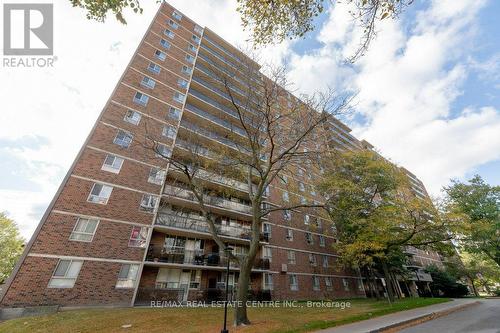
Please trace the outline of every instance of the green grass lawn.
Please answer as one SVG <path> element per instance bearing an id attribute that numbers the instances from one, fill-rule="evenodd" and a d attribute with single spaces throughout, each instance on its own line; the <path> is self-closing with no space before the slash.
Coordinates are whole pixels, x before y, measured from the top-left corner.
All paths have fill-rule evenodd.
<path id="1" fill-rule="evenodd" d="M 0 333 L 33 332 L 67 333 L 102 332 L 178 332 L 188 333 L 209 332 L 220 332 L 223 315 L 223 308 L 126 308 L 122 309 L 100 309 L 65 311 L 50 315 L 9 320 L 0 324 Z M 306 332 L 371 318 L 394 312 L 445 302 L 450 299 L 428 298 L 410 298 L 396 301 L 392 306 L 385 301 L 377 301 L 370 299 L 342 300 L 351 304 L 350 308 L 308 307 L 306 303 L 296 303 L 297 307 L 261 308 L 249 308 L 249 315 L 252 325 L 245 327 L 237 328 L 230 327 L 230 332 Z M 122 325 L 133 325 L 128 328 L 122 328 Z M 232 319 L 232 313 L 230 309 L 228 318 Z"/>

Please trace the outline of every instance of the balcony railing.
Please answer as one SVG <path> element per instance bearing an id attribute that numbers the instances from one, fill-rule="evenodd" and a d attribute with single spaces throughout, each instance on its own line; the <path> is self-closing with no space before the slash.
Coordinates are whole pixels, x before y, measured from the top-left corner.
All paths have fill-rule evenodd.
<path id="1" fill-rule="evenodd" d="M 136 299 L 136 305 L 148 305 L 155 304 L 152 302 L 175 302 L 178 304 L 184 301 L 186 290 L 185 288 L 166 288 L 144 287 L 139 287 Z M 218 288 L 189 289 L 189 299 L 201 302 L 206 302 L 221 301 L 225 300 L 225 287 L 222 288 L 223 284 Z M 253 301 L 271 301 L 271 290 L 248 290 L 248 300 Z M 234 301 L 236 296 L 237 287 L 229 285 L 228 301 Z"/>
<path id="2" fill-rule="evenodd" d="M 159 213 L 156 221 L 156 225 L 169 227 L 209 234 L 210 230 L 208 224 L 204 221 L 177 215 L 173 213 Z M 242 239 L 247 240 L 251 240 L 251 231 L 249 227 L 241 227 L 220 225 L 216 225 L 216 231 L 218 235 Z M 269 242 L 269 234 L 263 232 L 260 236 L 260 241 L 265 242 Z"/>
<path id="3" fill-rule="evenodd" d="M 201 250 L 168 249 L 162 246 L 150 245 L 146 257 L 146 261 L 153 262 L 176 264 L 182 265 L 182 264 L 199 266 L 218 267 L 227 267 L 227 256 L 220 253 L 205 253 Z M 270 270 L 270 261 L 267 259 L 257 259 L 253 266 L 254 269 L 263 270 Z M 238 267 L 238 262 L 232 259 L 231 261 L 230 267 L 234 269 Z"/>
<path id="4" fill-rule="evenodd" d="M 251 206 L 237 202 L 235 202 L 221 197 L 205 195 L 203 199 L 205 203 L 214 206 L 221 208 L 239 212 L 246 214 L 252 214 Z M 192 201 L 197 201 L 192 191 L 178 187 L 166 184 L 164 189 L 164 193 L 168 195 L 185 199 Z"/>
<path id="5" fill-rule="evenodd" d="M 233 125 L 229 122 L 211 114 L 211 113 L 204 111 L 196 107 L 189 103 L 187 103 L 185 107 L 187 110 L 200 116 L 208 119 L 224 127 L 232 132 L 234 132 L 240 135 L 244 136 L 246 135 L 244 130 L 240 128 Z"/>

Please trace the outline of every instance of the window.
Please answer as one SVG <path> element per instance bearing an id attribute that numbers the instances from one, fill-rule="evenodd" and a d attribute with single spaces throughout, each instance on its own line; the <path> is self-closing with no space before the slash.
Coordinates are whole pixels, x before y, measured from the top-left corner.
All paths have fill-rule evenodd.
<path id="1" fill-rule="evenodd" d="M 174 21 L 170 19 L 168 21 L 168 25 L 175 29 L 178 29 L 179 25 Z"/>
<path id="2" fill-rule="evenodd" d="M 178 92 L 175 92 L 174 97 L 173 99 L 178 102 L 180 103 L 184 103 L 185 97 L 185 95 Z"/>
<path id="3" fill-rule="evenodd" d="M 175 35 L 171 30 L 167 29 L 165 29 L 164 32 L 164 34 L 168 37 L 172 39 L 176 36 Z"/>
<path id="4" fill-rule="evenodd" d="M 156 206 L 157 200 L 158 200 L 157 197 L 154 196 L 149 194 L 144 194 L 141 201 L 140 205 L 140 209 L 143 211 L 149 212 L 153 212 Z"/>
<path id="5" fill-rule="evenodd" d="M 146 87 L 152 89 L 155 87 L 155 81 L 152 79 L 146 76 L 142 78 L 141 85 Z"/>
<path id="6" fill-rule="evenodd" d="M 128 122 L 135 125 L 138 125 L 141 119 L 141 114 L 135 111 L 131 110 L 127 110 L 124 117 L 124 121 Z"/>
<path id="7" fill-rule="evenodd" d="M 281 211 L 283 212 L 283 219 L 286 221 L 290 221 L 291 219 L 291 211 L 289 210 L 285 210 Z"/>
<path id="8" fill-rule="evenodd" d="M 271 238 L 271 233 L 272 229 L 271 225 L 267 223 L 263 223 L 263 233 L 269 238 Z"/>
<path id="9" fill-rule="evenodd" d="M 319 291 L 320 289 L 320 280 L 318 276 L 314 275 L 313 277 L 312 275 L 313 290 L 315 291 Z"/>
<path id="10" fill-rule="evenodd" d="M 130 133 L 123 130 L 119 130 L 116 136 L 112 142 L 122 147 L 127 148 L 129 147 L 133 139 L 133 137 Z"/>
<path id="11" fill-rule="evenodd" d="M 300 200 L 301 204 L 307 204 L 307 199 L 304 197 L 300 197 Z"/>
<path id="12" fill-rule="evenodd" d="M 192 270 L 191 273 L 190 283 L 189 288 L 192 289 L 197 289 L 200 287 L 201 279 L 201 270 Z"/>
<path id="13" fill-rule="evenodd" d="M 282 195 L 283 201 L 288 202 L 289 200 L 289 195 L 287 191 L 284 191 Z"/>
<path id="14" fill-rule="evenodd" d="M 195 25 L 194 30 L 196 33 L 201 34 L 202 34 L 203 30 L 203 28 L 198 25 Z"/>
<path id="15" fill-rule="evenodd" d="M 152 167 L 150 170 L 149 176 L 148 178 L 148 182 L 155 184 L 160 185 L 162 184 L 165 176 L 165 171 L 155 167 Z"/>
<path id="16" fill-rule="evenodd" d="M 75 260 L 59 260 L 51 278 L 48 285 L 49 288 L 73 288 L 83 263 L 83 261 Z"/>
<path id="17" fill-rule="evenodd" d="M 299 290 L 298 283 L 297 275 L 293 274 L 290 274 L 289 276 L 290 290 L 295 291 Z"/>
<path id="18" fill-rule="evenodd" d="M 111 155 L 107 154 L 101 169 L 102 170 L 118 174 L 119 173 L 124 161 L 124 159 L 116 156 L 115 155 Z"/>
<path id="19" fill-rule="evenodd" d="M 347 279 L 343 278 L 342 281 L 344 290 L 347 291 L 349 291 L 349 283 Z"/>
<path id="20" fill-rule="evenodd" d="M 162 61 L 165 61 L 166 57 L 166 54 L 165 53 L 158 50 L 156 50 L 155 53 L 155 57 Z"/>
<path id="21" fill-rule="evenodd" d="M 304 223 L 305 225 L 309 225 L 310 220 L 310 216 L 307 214 L 305 214 L 304 217 Z"/>
<path id="22" fill-rule="evenodd" d="M 309 254 L 309 263 L 311 266 L 315 266 L 317 265 L 316 256 L 314 254 L 310 253 Z"/>
<path id="23" fill-rule="evenodd" d="M 317 217 L 315 221 L 316 227 L 318 230 L 322 230 L 323 229 L 322 227 L 322 223 L 320 219 L 318 218 Z"/>
<path id="24" fill-rule="evenodd" d="M 162 135 L 168 138 L 173 139 L 175 138 L 176 132 L 176 128 L 170 125 L 166 125 L 163 127 L 162 134 Z"/>
<path id="25" fill-rule="evenodd" d="M 303 176 L 304 174 L 304 173 L 303 169 L 299 168 L 298 169 L 298 174 L 299 176 Z"/>
<path id="26" fill-rule="evenodd" d="M 319 243 L 321 247 L 325 247 L 325 237 L 323 235 L 319 235 Z"/>
<path id="27" fill-rule="evenodd" d="M 313 185 L 311 185 L 311 187 L 310 194 L 314 196 L 316 195 L 316 193 L 315 189 Z"/>
<path id="28" fill-rule="evenodd" d="M 151 72 L 156 73 L 154 74 L 159 74 L 161 70 L 160 66 L 156 64 L 152 63 L 151 62 L 148 66 L 148 70 Z"/>
<path id="29" fill-rule="evenodd" d="M 199 39 L 201 38 L 195 35 L 192 35 L 192 39 L 195 43 L 199 44 L 201 39 Z"/>
<path id="30" fill-rule="evenodd" d="M 296 259 L 295 252 L 291 250 L 290 250 L 287 252 L 288 264 L 296 264 Z"/>
<path id="31" fill-rule="evenodd" d="M 329 256 L 324 255 L 323 258 L 323 267 L 327 268 L 329 266 L 328 257 Z"/>
<path id="32" fill-rule="evenodd" d="M 168 115 L 169 118 L 177 120 L 180 119 L 181 113 L 182 112 L 178 109 L 173 107 L 170 107 Z"/>
<path id="33" fill-rule="evenodd" d="M 293 230 L 291 229 L 286 229 L 286 240 L 291 241 L 293 241 Z"/>
<path id="34" fill-rule="evenodd" d="M 303 183 L 299 182 L 299 190 L 302 192 L 306 191 L 305 190 L 305 185 Z"/>
<path id="35" fill-rule="evenodd" d="M 120 269 L 117 282 L 116 284 L 116 288 L 134 288 L 135 283 L 137 276 L 139 265 L 133 264 L 123 264 Z"/>
<path id="36" fill-rule="evenodd" d="M 306 240 L 307 243 L 311 245 L 315 242 L 313 240 L 313 235 L 311 233 L 307 232 L 306 232 L 305 236 Z"/>
<path id="37" fill-rule="evenodd" d="M 75 241 L 91 242 L 95 233 L 99 220 L 80 218 L 79 217 L 69 238 L 69 239 Z"/>
<path id="38" fill-rule="evenodd" d="M 136 93 L 133 100 L 135 103 L 144 106 L 146 106 L 148 102 L 149 98 L 148 96 L 143 94 L 139 92 L 136 92 Z"/>
<path id="39" fill-rule="evenodd" d="M 332 278 L 330 277 L 325 277 L 325 281 L 326 289 L 329 291 L 333 290 Z"/>
<path id="40" fill-rule="evenodd" d="M 190 44 L 188 46 L 188 50 L 194 52 L 196 52 L 196 47 L 194 45 Z"/>
<path id="41" fill-rule="evenodd" d="M 170 49 L 170 43 L 167 41 L 163 39 L 160 40 L 160 45 L 166 49 Z"/>
<path id="42" fill-rule="evenodd" d="M 287 184 L 288 182 L 288 177 L 286 176 L 282 176 L 281 181 L 283 184 Z"/>
<path id="43" fill-rule="evenodd" d="M 184 74 L 191 75 L 192 71 L 192 68 L 189 67 L 184 65 L 183 67 L 182 65 L 182 73 Z"/>
<path id="44" fill-rule="evenodd" d="M 178 86 L 184 89 L 186 89 L 188 85 L 188 81 L 184 79 L 180 78 L 177 81 Z"/>
<path id="45" fill-rule="evenodd" d="M 266 273 L 264 273 L 264 290 L 273 290 L 273 278 L 272 274 Z"/>
<path id="46" fill-rule="evenodd" d="M 263 247 L 263 257 L 264 259 L 268 259 L 271 263 L 272 259 L 272 249 L 269 247 Z"/>
<path id="47" fill-rule="evenodd" d="M 157 151 L 156 156 L 162 158 L 168 158 L 170 157 L 172 152 L 170 148 L 163 144 L 158 144 L 157 148 L 156 149 Z"/>
<path id="48" fill-rule="evenodd" d="M 113 188 L 113 187 L 101 184 L 95 183 L 94 184 L 87 200 L 89 202 L 91 202 L 101 204 L 107 204 L 107 202 L 112 192 Z"/>
<path id="49" fill-rule="evenodd" d="M 191 55 L 187 54 L 185 57 L 185 59 L 187 62 L 192 64 L 193 62 L 194 64 L 194 57 Z"/>
<path id="50" fill-rule="evenodd" d="M 148 232 L 148 231 L 147 227 L 143 227 L 135 226 L 132 229 L 131 234 L 128 245 L 130 247 L 137 247 L 144 248 L 146 244 L 146 240 Z"/>
<path id="51" fill-rule="evenodd" d="M 179 21 L 182 19 L 182 15 L 179 12 L 175 11 L 172 13 L 172 17 Z"/>

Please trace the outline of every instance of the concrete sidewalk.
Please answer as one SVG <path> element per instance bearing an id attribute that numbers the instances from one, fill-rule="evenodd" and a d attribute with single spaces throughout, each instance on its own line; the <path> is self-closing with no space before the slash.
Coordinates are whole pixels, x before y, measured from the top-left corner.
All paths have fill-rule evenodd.
<path id="1" fill-rule="evenodd" d="M 424 321 L 426 317 L 435 315 L 438 316 L 455 310 L 459 311 L 462 307 L 471 306 L 479 301 L 476 299 L 454 299 L 452 301 L 414 309 L 395 313 L 371 319 L 318 331 L 315 333 L 361 333 L 391 331 L 395 332 L 396 331 L 395 327 L 402 326 L 409 321 Z"/>

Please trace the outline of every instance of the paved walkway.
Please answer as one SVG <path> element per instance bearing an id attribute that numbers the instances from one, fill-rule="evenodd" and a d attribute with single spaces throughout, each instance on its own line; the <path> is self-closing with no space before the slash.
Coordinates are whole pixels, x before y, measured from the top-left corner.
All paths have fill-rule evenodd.
<path id="1" fill-rule="evenodd" d="M 477 302 L 477 299 L 454 299 L 452 301 L 414 309 L 395 313 L 375 318 L 354 323 L 331 328 L 319 331 L 316 333 L 364 333 L 373 331 L 408 320 L 417 318 L 434 312 L 451 309 L 451 308 L 465 304 Z"/>

